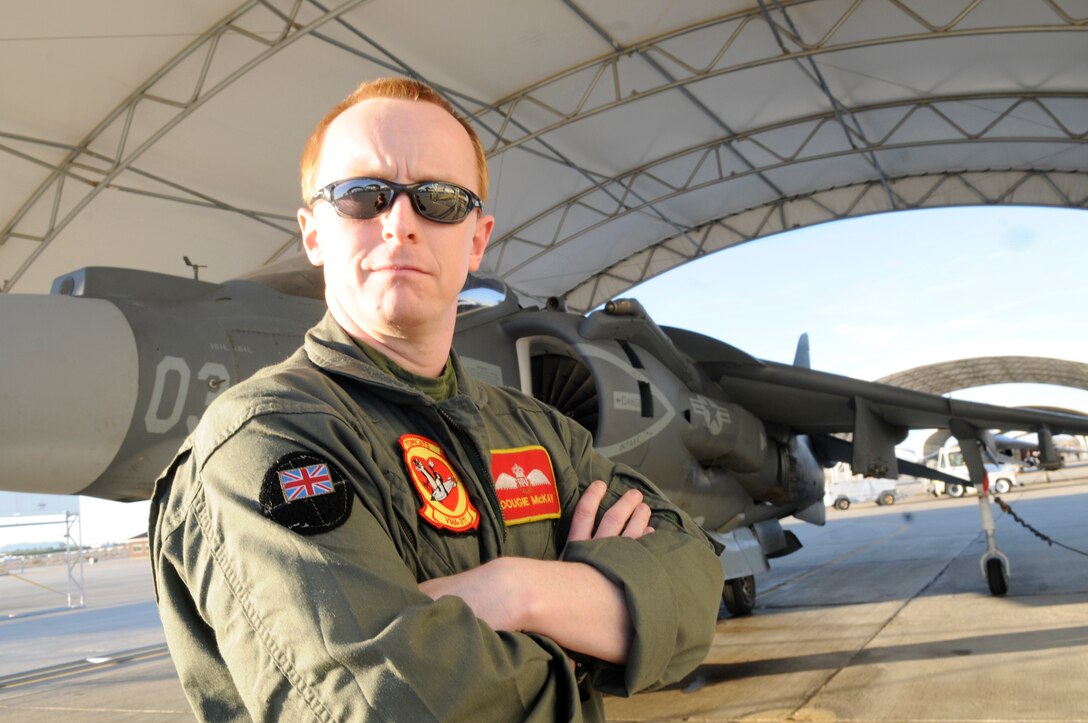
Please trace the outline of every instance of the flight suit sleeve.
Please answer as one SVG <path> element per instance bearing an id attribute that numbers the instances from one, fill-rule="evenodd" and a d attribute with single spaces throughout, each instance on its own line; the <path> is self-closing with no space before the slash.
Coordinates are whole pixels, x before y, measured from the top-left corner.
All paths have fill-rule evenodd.
<path id="1" fill-rule="evenodd" d="M 583 720 L 581 702 L 567 655 L 548 638 L 492 630 L 461 599 L 449 596 L 434 602 L 418 590 L 416 577 L 403 560 L 393 540 L 397 514 L 380 491 L 384 483 L 357 431 L 330 415 L 280 414 L 252 419 L 204 460 L 193 455 L 176 470 L 173 484 L 183 487 L 187 475 L 193 489 L 168 492 L 177 497 L 155 521 L 156 581 L 168 640 L 185 687 L 208 680 L 206 653 L 185 653 L 214 645 L 248 712 L 256 719 L 383 720 Z M 301 450 L 355 487 L 354 505 L 342 520 L 336 514 L 314 517 L 304 512 L 270 517 L 260 500 L 267 471 Z M 193 643 L 201 634 L 209 638 L 204 645 Z M 293 529 L 284 521 L 308 523 Z"/>
<path id="2" fill-rule="evenodd" d="M 630 488 L 639 489 L 651 510 L 650 524 L 655 531 L 638 539 L 616 537 L 567 543 L 563 556 L 565 560 L 583 562 L 596 568 L 623 590 L 634 632 L 626 665 L 617 666 L 597 661 L 590 668 L 595 689 L 617 695 L 629 695 L 678 681 L 703 661 L 713 640 L 725 575 L 715 545 L 686 513 L 670 502 L 654 484 L 627 466 L 616 464 L 593 449 L 591 437 L 581 426 L 561 420 L 571 453 L 572 472 L 582 487 L 599 478 L 609 483 L 599 516 Z M 573 504 L 566 504 L 568 513 L 557 533 L 566 540 Z"/>

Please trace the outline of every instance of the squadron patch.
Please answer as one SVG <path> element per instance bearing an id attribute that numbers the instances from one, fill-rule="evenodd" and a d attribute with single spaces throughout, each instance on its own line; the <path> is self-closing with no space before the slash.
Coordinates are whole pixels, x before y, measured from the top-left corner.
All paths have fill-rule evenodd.
<path id="1" fill-rule="evenodd" d="M 422 501 L 422 506 L 419 511 L 420 516 L 437 528 L 460 532 L 477 529 L 479 524 L 479 513 L 470 500 L 464 485 L 439 446 L 429 439 L 417 435 L 407 434 L 399 438 L 408 472 L 414 486 Z"/>
<path id="2" fill-rule="evenodd" d="M 287 454 L 275 462 L 266 474 L 262 484 L 259 501 L 264 515 L 301 535 L 311 535 L 329 531 L 343 524 L 349 517 L 354 496 L 343 474 L 329 461 L 312 454 L 300 451 Z"/>
<path id="3" fill-rule="evenodd" d="M 558 518 L 561 514 L 559 499 L 552 462 L 546 449 L 538 445 L 519 448 L 492 450 L 492 473 L 505 524 L 509 526 L 540 520 Z"/>

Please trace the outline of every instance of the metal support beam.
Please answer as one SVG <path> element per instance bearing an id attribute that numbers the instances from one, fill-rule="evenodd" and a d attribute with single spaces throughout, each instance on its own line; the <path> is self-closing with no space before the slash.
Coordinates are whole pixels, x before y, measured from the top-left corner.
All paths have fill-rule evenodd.
<path id="1" fill-rule="evenodd" d="M 346 0 L 304 26 L 295 21 L 301 5 L 298 1 L 288 2 L 291 9 L 278 36 L 270 40 L 244 26 L 251 13 L 265 21 L 273 0 L 251 0 L 240 6 L 184 49 L 157 71 L 95 127 L 83 140 L 48 176 L 0 231 L 0 247 L 13 237 L 30 238 L 37 242 L 29 256 L 0 289 L 0 293 L 10 291 L 34 261 L 73 219 L 123 172 L 168 132 L 208 101 L 265 60 L 365 0 Z M 97 183 L 87 187 L 64 183 L 84 159 L 93 157 L 92 147 L 114 132 L 119 138 L 116 148 Z M 217 53 L 220 40 L 229 33 L 252 41 L 252 53 L 234 67 L 220 67 L 226 54 Z M 164 122 L 134 134 L 138 106 L 149 103 L 176 111 Z M 22 224 L 32 210 L 40 206 L 50 208 L 45 229 L 37 232 L 24 231 Z M 187 97 L 164 98 L 155 91 L 168 78 L 192 89 Z M 194 78 L 189 65 L 183 62 L 190 58 L 203 59 Z M 207 83 L 213 65 L 222 79 L 211 86 Z M 129 137 L 145 138 L 138 145 L 130 146 Z"/>

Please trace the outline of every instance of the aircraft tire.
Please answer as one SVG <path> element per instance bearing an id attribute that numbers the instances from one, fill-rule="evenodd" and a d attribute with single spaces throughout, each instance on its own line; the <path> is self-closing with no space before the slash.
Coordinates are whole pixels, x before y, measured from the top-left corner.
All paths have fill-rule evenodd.
<path id="1" fill-rule="evenodd" d="M 951 497 L 956 498 L 964 497 L 965 489 L 964 485 L 956 483 L 949 483 L 946 487 L 947 494 Z"/>
<path id="2" fill-rule="evenodd" d="M 996 480 L 994 485 L 994 489 L 996 493 L 1001 494 L 1005 494 L 1010 491 L 1012 486 L 1010 480 L 1003 478 Z"/>
<path id="3" fill-rule="evenodd" d="M 894 504 L 895 500 L 895 496 L 891 493 L 884 493 L 878 498 L 878 502 L 882 505 L 889 506 Z"/>
<path id="4" fill-rule="evenodd" d="M 998 597 L 1004 596 L 1008 590 L 1008 578 L 1003 561 L 1000 558 L 994 557 L 987 560 L 985 565 L 987 582 L 990 591 L 993 596 Z"/>
<path id="5" fill-rule="evenodd" d="M 756 586 L 754 576 L 749 575 L 744 577 L 726 580 L 724 584 L 722 598 L 726 608 L 733 617 L 740 617 L 748 615 L 754 610 L 756 596 Z"/>
<path id="6" fill-rule="evenodd" d="M 848 498 L 844 497 L 840 497 L 834 501 L 834 507 L 839 510 L 847 510 L 850 506 L 850 502 Z"/>

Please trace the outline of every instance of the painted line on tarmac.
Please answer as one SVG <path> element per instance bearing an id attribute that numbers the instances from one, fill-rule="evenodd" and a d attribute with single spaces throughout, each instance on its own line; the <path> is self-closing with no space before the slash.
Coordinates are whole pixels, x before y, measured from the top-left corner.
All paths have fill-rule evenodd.
<path id="1" fill-rule="evenodd" d="M 132 662 L 143 661 L 168 655 L 168 648 L 164 643 L 116 652 L 102 656 L 97 656 L 7 675 L 0 677 L 0 690 L 52 679 L 94 672 L 110 667 Z"/>

